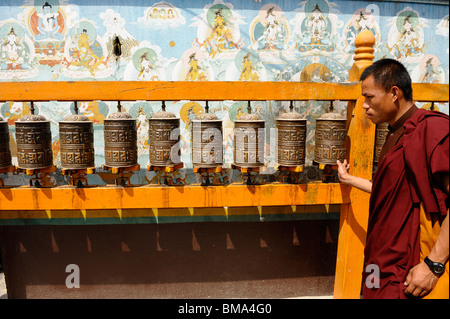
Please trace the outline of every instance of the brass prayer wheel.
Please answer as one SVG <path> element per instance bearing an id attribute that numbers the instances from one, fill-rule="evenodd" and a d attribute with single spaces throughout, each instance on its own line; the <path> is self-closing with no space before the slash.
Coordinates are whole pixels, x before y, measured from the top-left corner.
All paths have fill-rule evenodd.
<path id="1" fill-rule="evenodd" d="M 208 101 L 205 108 L 205 113 L 202 113 L 196 116 L 196 119 L 192 121 L 192 162 L 194 166 L 201 168 L 217 167 L 223 164 L 223 138 L 222 121 L 218 119 L 216 115 L 209 113 Z"/>
<path id="2" fill-rule="evenodd" d="M 155 113 L 149 120 L 149 156 L 150 164 L 156 166 L 172 166 L 180 163 L 179 147 L 180 135 L 180 119 L 176 117 L 173 113 L 167 111 L 164 100 L 162 103 L 162 111 Z"/>
<path id="3" fill-rule="evenodd" d="M 379 161 L 380 153 L 384 144 L 386 140 L 386 138 L 389 133 L 388 127 L 388 123 L 381 123 L 376 126 L 375 146 L 374 149 L 374 163 L 378 163 Z"/>
<path id="4" fill-rule="evenodd" d="M 34 115 L 34 107 L 32 103 L 31 110 L 32 115 L 25 115 L 19 120 L 15 122 L 17 150 L 18 169 L 41 169 L 53 166 L 53 154 L 52 152 L 50 122 L 43 115 Z"/>
<path id="5" fill-rule="evenodd" d="M 260 117 L 256 114 L 252 114 L 251 111 L 250 102 L 248 102 L 248 114 L 244 114 L 237 120 L 235 120 L 234 135 L 234 164 L 239 167 L 248 168 L 264 166 L 265 127 L 265 121 L 260 119 Z"/>
<path id="6" fill-rule="evenodd" d="M 276 125 L 278 133 L 278 150 L 277 161 L 279 165 L 290 167 L 300 166 L 305 164 L 306 143 L 307 121 L 301 114 L 293 111 L 293 103 L 291 100 L 290 108 L 290 112 L 281 114 L 276 120 Z"/>
<path id="7" fill-rule="evenodd" d="M 105 165 L 108 167 L 113 167 L 117 168 L 126 167 L 137 165 L 137 136 L 136 119 L 132 118 L 130 114 L 122 111 L 120 101 L 118 104 L 118 111 L 109 115 L 104 121 L 104 131 L 105 153 Z"/>
<path id="8" fill-rule="evenodd" d="M 75 102 L 75 114 L 67 116 L 63 121 L 59 122 L 60 151 L 61 153 L 61 167 L 64 169 L 81 169 L 92 168 L 95 166 L 94 161 L 94 141 L 93 122 L 89 120 L 86 116 L 77 114 L 77 102 Z"/>
<path id="9" fill-rule="evenodd" d="M 10 142 L 9 131 L 8 126 L 8 122 L 3 120 L 4 119 L 0 117 L 0 169 L 3 168 L 11 167 L 12 165 L 11 161 Z"/>
<path id="10" fill-rule="evenodd" d="M 336 165 L 337 160 L 343 161 L 345 159 L 346 155 L 345 141 L 347 133 L 346 126 L 346 118 L 338 113 L 331 112 L 323 114 L 320 118 L 316 119 L 315 138 L 315 142 L 314 161 L 320 164 Z"/>

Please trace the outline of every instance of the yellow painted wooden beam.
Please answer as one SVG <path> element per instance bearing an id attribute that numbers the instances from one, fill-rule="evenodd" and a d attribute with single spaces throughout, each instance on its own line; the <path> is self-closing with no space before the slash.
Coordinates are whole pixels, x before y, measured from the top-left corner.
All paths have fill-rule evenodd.
<path id="1" fill-rule="evenodd" d="M 449 102 L 449 84 L 442 84 L 420 83 L 412 83 L 413 95 L 413 100 L 417 102 Z"/>
<path id="2" fill-rule="evenodd" d="M 356 100 L 360 95 L 360 85 L 357 81 L 346 83 L 285 82 L 240 82 L 232 81 L 226 82 L 222 81 L 208 82 L 165 82 L 155 81 L 151 82 L 133 81 L 100 81 L 54 82 L 42 81 L 40 82 L 0 82 L 0 101 L 89 101 L 93 100 L 114 101 L 119 100 L 123 101 L 150 100 L 158 101 L 163 100 L 175 101 L 182 100 L 249 100 L 253 101 L 268 100 Z M 447 102 L 449 98 L 449 84 L 440 84 L 414 83 L 413 88 L 415 101 L 424 101 Z"/>
<path id="3" fill-rule="evenodd" d="M 175 208 L 228 207 L 275 206 L 334 204 L 349 203 L 349 186 L 335 183 L 314 183 L 296 185 L 288 184 L 273 184 L 249 186 L 245 185 L 212 186 L 208 187 L 196 186 L 177 186 L 173 187 L 161 186 L 121 187 L 99 187 L 77 188 L 62 187 L 48 188 L 21 187 L 0 189 L 0 219 L 1 211 L 20 210 L 62 210 L 66 209 L 77 210 L 126 209 L 159 208 Z"/>
<path id="4" fill-rule="evenodd" d="M 66 82 L 0 82 L 0 101 L 82 101 L 101 100 L 106 101 L 167 100 L 171 101 L 186 100 L 209 100 L 213 101 L 228 100 L 249 100 L 253 101 L 264 100 L 344 100 L 357 99 L 360 94 L 360 86 L 358 82 L 350 83 L 280 82 L 238 82 L 234 81 L 194 82 L 160 82 L 152 81 L 148 82 L 138 81 L 88 81 Z"/>

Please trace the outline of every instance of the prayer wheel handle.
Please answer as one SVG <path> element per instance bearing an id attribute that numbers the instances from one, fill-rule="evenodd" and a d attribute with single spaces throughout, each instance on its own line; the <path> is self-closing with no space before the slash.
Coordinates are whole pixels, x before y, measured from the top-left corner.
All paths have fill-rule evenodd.
<path id="1" fill-rule="evenodd" d="M 32 115 L 35 115 L 35 112 L 34 101 L 31 101 L 30 104 L 30 111 Z"/>

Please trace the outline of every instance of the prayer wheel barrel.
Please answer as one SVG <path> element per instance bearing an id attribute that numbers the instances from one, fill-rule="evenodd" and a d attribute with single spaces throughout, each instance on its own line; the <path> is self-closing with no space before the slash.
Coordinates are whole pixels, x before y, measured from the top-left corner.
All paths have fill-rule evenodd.
<path id="1" fill-rule="evenodd" d="M 10 143 L 9 131 L 8 126 L 8 122 L 3 120 L 4 119 L 0 117 L 0 169 L 10 167 L 12 166 L 11 160 Z"/>
<path id="2" fill-rule="evenodd" d="M 105 160 L 105 165 L 109 167 L 122 168 L 137 165 L 137 136 L 136 119 L 133 119 L 127 112 L 121 112 L 119 103 L 119 111 L 108 116 L 104 121 Z"/>
<path id="3" fill-rule="evenodd" d="M 326 113 L 316 120 L 315 141 L 314 162 L 321 164 L 336 165 L 337 160 L 343 162 L 346 157 L 346 152 L 345 141 L 347 133 L 346 128 L 346 121 L 345 117 L 337 113 Z"/>
<path id="4" fill-rule="evenodd" d="M 374 163 L 378 163 L 379 161 L 380 153 L 384 144 L 386 140 L 386 138 L 389 132 L 387 123 L 381 123 L 376 126 L 376 130 L 374 156 Z"/>
<path id="5" fill-rule="evenodd" d="M 89 120 L 86 116 L 75 114 L 67 117 L 59 123 L 60 148 L 61 156 L 61 167 L 64 169 L 83 169 L 92 168 L 95 166 L 94 161 L 94 143 L 93 122 Z"/>
<path id="6" fill-rule="evenodd" d="M 278 150 L 277 161 L 279 165 L 290 167 L 300 166 L 305 164 L 306 142 L 307 120 L 303 118 L 299 113 L 293 111 L 292 103 L 290 112 L 281 114 L 276 120 L 276 124 L 278 133 Z"/>
<path id="7" fill-rule="evenodd" d="M 220 166 L 223 164 L 223 137 L 222 122 L 213 114 L 208 113 L 208 107 L 206 107 L 206 113 L 199 114 L 192 122 L 192 161 L 194 166 L 201 168 L 208 168 Z"/>
<path id="8" fill-rule="evenodd" d="M 53 156 L 51 142 L 52 136 L 51 138 L 50 122 L 44 116 L 38 115 L 25 115 L 20 120 L 15 122 L 17 149 L 18 168 L 23 169 L 41 169 L 53 166 Z"/>
<path id="9" fill-rule="evenodd" d="M 179 146 L 180 138 L 180 121 L 173 113 L 165 111 L 165 105 L 163 102 L 163 107 L 161 111 L 153 115 L 149 120 L 149 156 L 150 164 L 154 166 L 171 166 L 181 163 L 179 152 L 180 150 Z"/>
<path id="10" fill-rule="evenodd" d="M 258 115 L 250 113 L 250 106 L 249 109 L 249 113 L 241 116 L 239 120 L 235 120 L 234 135 L 234 164 L 239 167 L 248 168 L 260 167 L 264 166 L 265 127 L 265 121 L 260 119 Z"/>

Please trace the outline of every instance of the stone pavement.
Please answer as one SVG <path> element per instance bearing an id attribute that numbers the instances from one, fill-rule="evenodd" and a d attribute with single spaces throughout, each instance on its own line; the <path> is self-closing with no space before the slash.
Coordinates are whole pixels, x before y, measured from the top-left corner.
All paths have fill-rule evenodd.
<path id="1" fill-rule="evenodd" d="M 4 273 L 2 272 L 0 272 L 0 299 L 8 299 L 7 297 L 7 293 L 5 280 Z M 334 297 L 330 296 L 301 296 L 303 297 L 291 298 L 288 299 L 331 299 Z"/>

